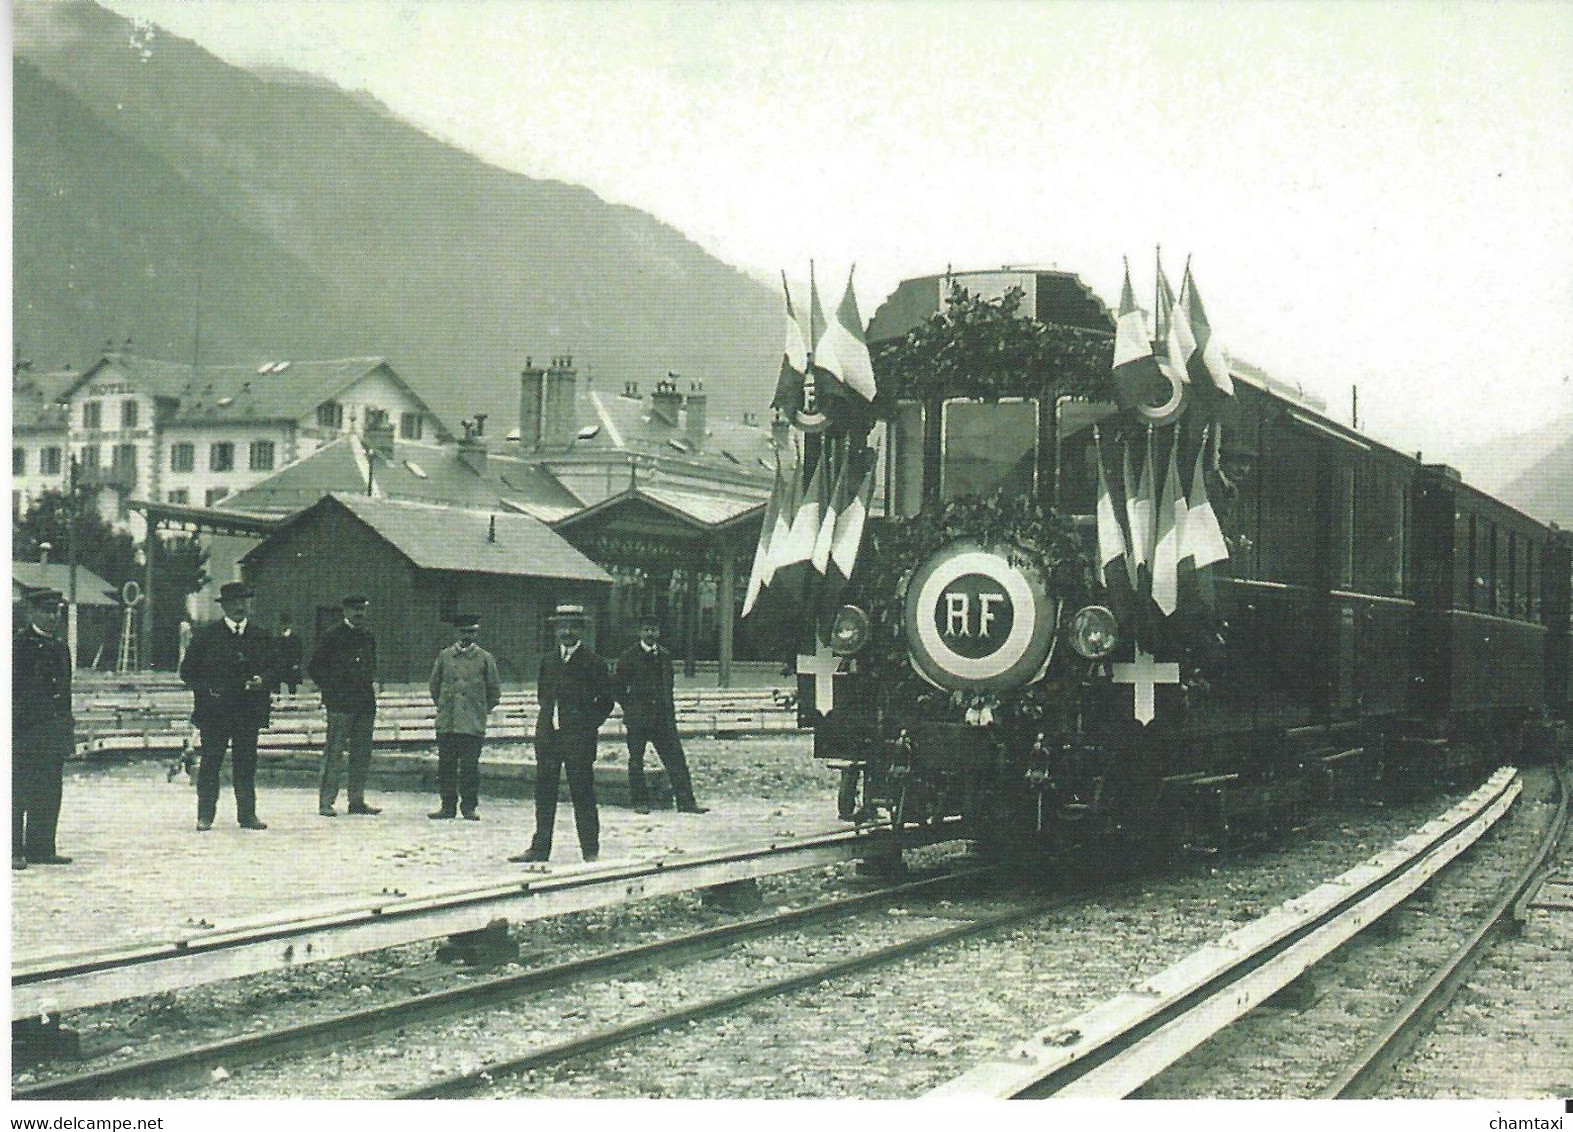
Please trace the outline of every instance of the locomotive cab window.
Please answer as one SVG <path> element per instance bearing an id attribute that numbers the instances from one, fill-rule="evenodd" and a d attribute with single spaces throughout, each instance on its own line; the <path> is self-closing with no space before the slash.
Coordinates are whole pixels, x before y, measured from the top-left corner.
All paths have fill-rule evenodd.
<path id="1" fill-rule="evenodd" d="M 997 401 L 950 400 L 943 405 L 940 498 L 947 500 L 966 495 L 987 495 L 1000 488 L 1011 494 L 1034 492 L 1037 485 L 1039 402 L 1035 399 L 1004 399 Z"/>
<path id="2" fill-rule="evenodd" d="M 1097 451 L 1093 436 L 1094 426 L 1117 413 L 1119 407 L 1111 402 L 1090 402 L 1062 397 L 1056 404 L 1056 433 L 1057 455 L 1055 466 L 1058 510 L 1063 514 L 1090 515 L 1095 513 L 1097 496 Z M 1111 439 L 1106 430 L 1102 440 L 1107 453 Z"/>
<path id="3" fill-rule="evenodd" d="M 918 514 L 922 507 L 924 488 L 924 409 L 921 403 L 914 401 L 900 401 L 886 432 L 889 447 L 886 467 L 889 514 L 899 517 L 910 517 Z"/>

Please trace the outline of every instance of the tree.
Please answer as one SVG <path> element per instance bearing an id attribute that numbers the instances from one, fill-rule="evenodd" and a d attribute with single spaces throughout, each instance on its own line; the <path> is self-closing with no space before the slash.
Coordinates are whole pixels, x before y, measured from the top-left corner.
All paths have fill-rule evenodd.
<path id="1" fill-rule="evenodd" d="M 117 531 L 78 493 L 75 528 L 76 558 L 79 565 L 93 572 L 117 588 L 138 574 L 135 558 L 135 545 L 129 533 Z M 50 561 L 65 562 L 69 553 L 67 528 L 69 495 L 58 491 L 45 491 L 31 502 L 25 516 L 13 520 L 13 557 L 19 560 L 39 562 L 42 544 L 50 543 Z"/>

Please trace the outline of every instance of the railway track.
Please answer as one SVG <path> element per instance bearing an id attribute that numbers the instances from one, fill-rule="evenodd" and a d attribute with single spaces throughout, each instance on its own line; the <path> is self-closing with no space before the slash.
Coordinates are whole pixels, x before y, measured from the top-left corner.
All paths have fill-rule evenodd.
<path id="1" fill-rule="evenodd" d="M 1494 940 L 1524 922 L 1544 887 L 1550 862 L 1554 861 L 1568 830 L 1570 793 L 1573 789 L 1573 778 L 1566 767 L 1557 767 L 1560 794 L 1557 811 L 1543 839 L 1524 867 L 1505 885 L 1498 900 L 1457 949 L 1443 962 L 1417 991 L 1388 1020 L 1379 1033 L 1320 1093 L 1318 1099 L 1361 1099 L 1375 1097 L 1389 1074 L 1432 1027 Z M 1560 911 L 1571 912 L 1573 908 L 1559 909 L 1560 901 L 1544 902 Z"/>
<path id="2" fill-rule="evenodd" d="M 999 872 L 997 866 L 962 868 L 804 907 L 739 921 L 654 942 L 606 951 L 589 957 L 513 973 L 297 1025 L 241 1035 L 12 1089 L 14 1100 L 51 1100 L 138 1096 L 210 1079 L 215 1070 L 231 1071 L 239 1067 L 333 1049 L 415 1026 L 498 1007 L 533 993 L 608 978 L 632 971 L 676 965 L 729 947 L 747 939 L 828 923 L 890 902 L 942 891 L 957 884 L 981 881 Z M 522 1059 L 533 1066 L 563 1060 L 673 1023 L 668 1015 L 644 1024 L 593 1034 Z M 459 1096 L 490 1073 L 503 1073 L 505 1067 L 489 1066 L 476 1073 L 427 1084 L 409 1092 L 409 1096 Z M 892 955 L 863 957 L 863 965 L 896 957 Z M 707 1010 L 696 1007 L 686 1013 L 697 1016 Z M 765 990 L 755 990 L 753 998 L 765 997 Z M 725 1007 L 707 1004 L 710 1013 Z"/>
<path id="3" fill-rule="evenodd" d="M 1404 840 L 1311 892 L 1287 903 L 1102 1005 L 1036 1033 L 1015 1050 L 1015 1059 L 988 1061 L 931 1091 L 933 1096 L 979 1095 L 1008 1098 L 1128 1096 L 1195 1047 L 1248 1012 L 1405 899 L 1482 836 L 1506 812 L 1523 788 L 1516 771 L 1504 767 L 1469 797 Z"/>
<path id="4" fill-rule="evenodd" d="M 528 921 L 664 895 L 724 885 L 819 865 L 892 853 L 899 845 L 887 827 L 870 826 L 772 842 L 768 845 L 602 865 L 570 867 L 558 873 L 531 871 L 519 879 L 418 897 L 396 894 L 374 903 L 198 929 L 176 937 L 108 949 L 14 960 L 12 971 L 12 1019 L 32 1018 L 254 974 L 285 969 L 483 929 L 498 919 Z M 953 822 L 902 832 L 899 847 L 941 842 L 959 835 Z"/>

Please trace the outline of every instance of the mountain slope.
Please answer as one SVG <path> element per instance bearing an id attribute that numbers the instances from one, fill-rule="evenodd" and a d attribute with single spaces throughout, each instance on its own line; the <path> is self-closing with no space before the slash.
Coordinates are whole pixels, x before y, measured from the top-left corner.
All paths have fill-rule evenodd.
<path id="1" fill-rule="evenodd" d="M 1573 529 L 1573 435 L 1565 430 L 1561 443 L 1502 488 L 1499 494 L 1506 501 L 1541 521 L 1554 522 L 1565 529 Z"/>
<path id="2" fill-rule="evenodd" d="M 247 232 L 208 241 L 254 247 L 257 235 L 282 252 L 278 269 L 301 282 L 272 284 L 316 312 L 262 354 L 384 354 L 449 418 L 481 410 L 508 422 L 517 414 L 515 377 L 525 358 L 568 353 L 605 386 L 638 379 L 646 386 L 669 369 L 706 381 L 716 409 L 730 415 L 768 402 L 779 337 L 778 299 L 770 289 L 711 257 L 677 231 L 636 210 L 607 203 L 583 188 L 499 170 L 400 121 L 372 100 L 314 79 L 237 69 L 167 32 L 135 48 L 130 23 L 88 2 L 16 7 L 14 51 L 74 98 L 105 130 L 189 185 L 190 229 L 219 224 L 212 212 L 240 220 Z M 127 293 L 140 292 L 137 314 L 118 319 L 142 347 L 142 324 L 175 325 L 178 310 L 191 311 L 191 291 L 135 282 L 143 266 L 114 255 L 110 244 L 98 302 L 127 308 Z M 16 301 L 18 337 L 42 362 L 77 310 L 51 294 L 19 290 Z M 204 351 L 219 360 L 252 360 L 255 340 L 275 334 L 276 320 L 266 303 L 255 322 L 210 321 L 204 304 Z M 125 204 L 144 209 L 159 192 L 151 187 L 124 202 L 100 197 L 73 201 L 89 231 Z M 19 177 L 17 225 L 34 270 L 60 236 L 54 229 L 23 236 L 22 184 Z M 205 274 L 204 295 L 247 285 L 235 256 Z M 170 269 L 194 267 L 195 247 L 164 234 Z M 39 155 L 51 142 L 29 121 L 28 153 Z M 137 212 L 123 208 L 122 229 L 144 226 Z M 140 181 L 149 171 L 134 162 L 128 175 Z M 78 341 L 121 330 L 80 331 Z M 31 183 L 26 209 L 40 209 Z"/>

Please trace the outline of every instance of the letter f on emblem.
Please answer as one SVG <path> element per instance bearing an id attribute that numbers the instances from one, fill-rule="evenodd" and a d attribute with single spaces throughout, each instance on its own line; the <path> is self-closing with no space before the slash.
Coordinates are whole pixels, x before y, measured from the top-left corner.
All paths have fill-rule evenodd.
<path id="1" fill-rule="evenodd" d="M 980 607 L 980 637 L 989 637 L 989 626 L 997 617 L 992 607 L 1005 601 L 1005 596 L 1000 594 L 979 593 Z"/>

